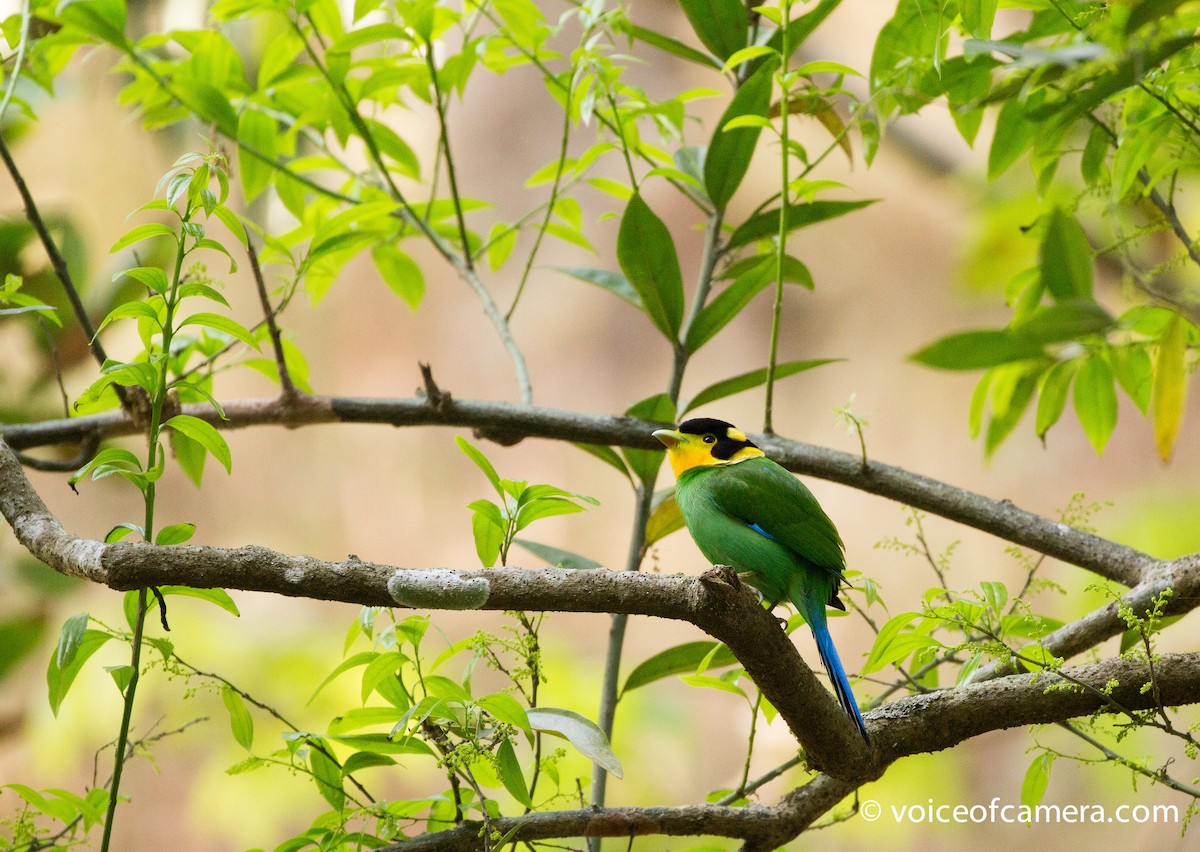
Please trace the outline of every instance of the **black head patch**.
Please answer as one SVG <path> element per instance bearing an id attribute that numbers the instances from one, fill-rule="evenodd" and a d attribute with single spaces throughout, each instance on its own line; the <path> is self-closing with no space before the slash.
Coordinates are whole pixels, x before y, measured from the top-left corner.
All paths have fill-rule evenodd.
<path id="1" fill-rule="evenodd" d="M 748 447 L 757 448 L 742 432 L 728 422 L 712 418 L 694 418 L 681 423 L 678 428 L 680 432 L 689 435 L 703 436 L 706 443 L 711 445 L 712 457 L 722 461 L 730 459 L 737 452 Z"/>

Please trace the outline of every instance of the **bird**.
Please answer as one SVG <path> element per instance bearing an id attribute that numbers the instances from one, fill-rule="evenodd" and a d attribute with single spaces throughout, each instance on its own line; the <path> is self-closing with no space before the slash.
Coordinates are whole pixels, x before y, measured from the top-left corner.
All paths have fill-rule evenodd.
<path id="1" fill-rule="evenodd" d="M 868 745 L 871 741 L 827 625 L 827 605 L 845 611 L 838 594 L 844 580 L 845 560 L 844 545 L 837 529 L 808 488 L 797 478 L 770 458 L 731 423 L 713 418 L 695 418 L 684 421 L 675 429 L 660 429 L 651 433 L 664 445 L 676 479 L 675 496 L 686 526 L 703 556 L 713 565 L 729 565 L 750 585 L 759 591 L 770 608 L 788 599 L 811 628 L 819 654 L 838 701 Z"/>

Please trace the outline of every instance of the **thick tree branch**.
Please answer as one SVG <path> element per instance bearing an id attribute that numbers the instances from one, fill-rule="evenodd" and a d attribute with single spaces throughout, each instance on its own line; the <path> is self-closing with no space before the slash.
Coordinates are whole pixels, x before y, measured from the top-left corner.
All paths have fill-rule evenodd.
<path id="1" fill-rule="evenodd" d="M 1065 678 L 1054 674 L 1012 676 L 995 682 L 911 696 L 891 703 L 872 714 L 872 736 L 883 745 L 875 754 L 882 767 L 908 755 L 940 750 L 987 731 L 1057 721 L 1105 711 L 1107 704 L 1099 692 L 1115 681 L 1110 696 L 1130 710 L 1150 709 L 1154 701 L 1143 688 L 1150 674 L 1144 663 L 1117 658 L 1064 670 Z M 776 806 L 739 808 L 714 805 L 672 807 L 595 809 L 546 813 L 492 821 L 493 828 L 504 834 L 519 823 L 523 824 L 515 838 L 527 841 L 580 836 L 627 837 L 643 835 L 714 835 L 744 839 L 744 851 L 774 849 L 794 838 L 853 791 L 865 778 L 846 780 L 821 775 L 789 793 Z M 1167 706 L 1200 702 L 1200 653 L 1163 655 L 1156 670 L 1170 674 L 1158 680 Z M 424 835 L 386 848 L 395 852 L 469 852 L 478 848 L 481 823 L 469 822 L 453 829 Z M 1081 689 L 1075 682 L 1086 684 L 1094 689 Z"/>
<path id="2" fill-rule="evenodd" d="M 65 531 L 31 487 L 14 453 L 0 440 L 0 509 L 23 545 L 55 569 L 121 590 L 171 584 L 259 591 L 371 605 L 427 608 L 629 613 L 688 621 L 726 644 L 788 724 L 812 767 L 825 772 L 772 807 L 747 809 L 707 805 L 673 808 L 596 809 L 522 817 L 521 839 L 575 836 L 631 836 L 645 834 L 713 834 L 744 839 L 746 850 L 769 850 L 794 837 L 859 785 L 880 776 L 892 762 L 909 755 L 941 750 L 988 731 L 1110 712 L 1115 705 L 1132 710 L 1154 707 L 1154 692 L 1142 689 L 1151 676 L 1144 662 L 1115 658 L 1062 670 L 1062 674 L 1016 674 L 966 686 L 898 699 L 867 715 L 874 747 L 869 751 L 773 617 L 728 569 L 715 569 L 698 578 L 603 570 L 411 570 L 355 560 L 333 563 L 252 546 L 234 549 L 121 543 L 110 545 L 78 538 Z M 1165 707 L 1200 702 L 1200 654 L 1175 654 L 1155 661 L 1155 685 Z M 466 824 L 450 831 L 415 839 L 396 849 L 469 849 L 479 827 Z M 1175 577 L 1187 585 L 1179 596 L 1195 606 L 1196 560 L 1180 560 Z M 517 823 L 502 819 L 493 825 L 503 832 Z"/>
<path id="3" fill-rule="evenodd" d="M 910 505 L 993 534 L 1005 540 L 1035 550 L 1131 587 L 1159 562 L 1145 553 L 1018 508 L 1007 500 L 996 500 L 892 466 L 872 461 L 864 466 L 859 456 L 769 436 L 753 436 L 770 456 L 792 471 L 829 480 Z M 397 426 L 439 425 L 473 429 L 477 435 L 507 444 L 529 437 L 652 449 L 659 446 L 649 433 L 661 425 L 629 417 L 615 417 L 494 402 L 453 400 L 435 406 L 423 398 L 379 399 L 298 395 L 290 399 L 236 401 L 223 405 L 228 419 L 222 421 L 207 404 L 185 405 L 182 410 L 226 429 L 272 424 L 293 427 L 323 423 L 373 423 Z M 2 427 L 4 439 L 15 449 L 80 440 L 89 434 L 102 438 L 132 434 L 138 428 L 124 412 L 115 411 L 91 416 Z"/>
<path id="4" fill-rule="evenodd" d="M 13 453 L 0 440 L 0 509 L 21 542 L 32 554 L 63 573 L 84 578 L 120 590 L 179 584 L 195 587 L 236 589 L 377 606 L 407 606 L 420 608 L 625 613 L 688 621 L 727 644 L 774 704 L 808 754 L 811 765 L 837 774 L 870 775 L 871 756 L 852 726 L 771 615 L 731 571 L 711 572 L 703 577 L 666 576 L 604 570 L 578 571 L 561 569 L 452 571 L 403 569 L 352 559 L 337 563 L 250 546 L 234 549 L 187 546 L 163 547 L 142 543 L 105 544 L 78 538 L 65 531 L 31 487 Z"/>

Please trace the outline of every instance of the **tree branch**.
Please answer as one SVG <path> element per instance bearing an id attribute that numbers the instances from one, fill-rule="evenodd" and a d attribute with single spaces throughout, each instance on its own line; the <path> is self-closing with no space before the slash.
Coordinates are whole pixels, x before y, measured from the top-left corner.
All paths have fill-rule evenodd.
<path id="1" fill-rule="evenodd" d="M 1159 561 L 1137 550 L 1026 511 L 1005 500 L 996 500 L 896 467 L 872 461 L 864 466 L 860 456 L 770 436 L 751 436 L 773 459 L 794 472 L 819 477 L 910 505 L 987 532 L 1129 586 L 1136 586 Z M 223 406 L 228 419 L 222 421 L 208 404 L 184 405 L 182 410 L 225 430 L 260 425 L 302 426 L 323 423 L 374 423 L 398 426 L 439 425 L 473 429 L 478 436 L 509 444 L 528 437 L 649 449 L 661 448 L 649 433 L 662 425 L 625 416 L 615 417 L 495 402 L 454 400 L 434 406 L 422 398 L 387 399 L 298 395 L 295 399 L 233 401 Z M 103 438 L 132 434 L 138 429 L 133 420 L 122 412 L 114 411 L 91 416 L 0 427 L 5 440 L 15 449 L 77 441 L 90 434 Z"/>
<path id="2" fill-rule="evenodd" d="M 14 453 L 0 440 L 0 510 L 26 549 L 58 571 L 121 590 L 173 584 L 257 591 L 391 607 L 627 613 L 688 621 L 727 645 L 786 722 L 812 767 L 825 772 L 772 808 L 734 808 L 712 805 L 666 808 L 598 809 L 526 816 L 521 839 L 573 836 L 632 836 L 640 834 L 714 834 L 745 839 L 745 850 L 769 850 L 795 836 L 859 785 L 880 776 L 891 763 L 908 755 L 938 751 L 988 731 L 1109 712 L 1116 705 L 1133 710 L 1155 707 L 1155 692 L 1143 689 L 1151 674 L 1145 662 L 1116 658 L 1065 669 L 1060 673 L 1019 674 L 899 699 L 867 714 L 873 745 L 869 751 L 773 617 L 730 569 L 715 569 L 698 578 L 621 571 L 545 569 L 412 570 L 349 559 L 339 564 L 250 546 L 235 549 L 122 542 L 111 546 L 67 533 L 30 485 Z M 1163 706 L 1200 703 L 1200 653 L 1164 655 L 1155 663 L 1155 681 Z M 465 824 L 446 833 L 417 839 L 396 849 L 467 849 L 478 828 Z M 1180 575 L 1195 587 L 1200 568 L 1195 560 L 1180 560 Z M 1191 587 L 1178 596 L 1191 608 L 1200 600 Z M 502 833 L 517 824 L 511 819 L 492 822 Z"/>

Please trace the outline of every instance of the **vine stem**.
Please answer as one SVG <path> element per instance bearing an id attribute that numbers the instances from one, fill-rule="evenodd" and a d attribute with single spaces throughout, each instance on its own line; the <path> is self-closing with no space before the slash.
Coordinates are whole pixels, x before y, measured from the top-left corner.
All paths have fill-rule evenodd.
<path id="1" fill-rule="evenodd" d="M 102 852 L 109 850 L 127 747 L 134 702 L 140 677 L 140 660 L 147 609 L 147 587 L 138 589 L 138 607 L 132 642 L 131 663 L 131 674 L 123 695 L 124 705 L 114 760 L 114 766 L 101 848 Z M 171 287 L 166 303 L 165 319 L 162 328 L 162 347 L 157 385 L 151 404 L 151 418 L 147 434 L 148 440 L 146 471 L 150 472 L 159 463 L 163 407 L 166 401 L 168 386 L 168 361 L 173 332 L 173 325 L 183 261 L 187 253 L 185 244 L 186 236 L 182 229 L 179 235 Z M 146 483 L 143 491 L 145 508 L 143 538 L 152 544 L 154 537 L 156 482 L 152 479 Z M 190 213 L 183 216 L 183 225 L 190 219 Z"/>
<path id="2" fill-rule="evenodd" d="M 772 311 L 769 357 L 767 368 L 763 432 L 770 434 L 774 433 L 773 422 L 774 388 L 775 383 L 784 288 L 784 260 L 786 253 L 788 207 L 790 195 L 789 182 L 790 155 L 789 148 L 789 84 L 787 80 L 787 70 L 790 53 L 788 26 L 790 19 L 790 0 L 782 0 L 781 53 L 780 83 L 781 97 L 780 139 L 781 143 L 781 198 L 776 249 L 776 272 L 775 293 Z"/>
<path id="3" fill-rule="evenodd" d="M 616 709 L 619 698 L 620 665 L 624 639 L 629 616 L 623 613 L 617 613 L 612 616 L 609 635 L 608 650 L 605 661 L 597 723 L 611 741 L 613 733 Z M 639 487 L 626 567 L 627 571 L 639 571 L 645 552 L 645 532 L 653 496 L 653 481 L 643 481 Z M 593 764 L 592 781 L 592 802 L 594 806 L 603 806 L 606 798 L 607 771 L 597 764 Z M 600 848 L 600 838 L 588 838 L 589 849 L 595 852 Z"/>
<path id="4" fill-rule="evenodd" d="M 143 588 L 138 590 L 138 611 L 133 633 L 131 661 L 131 675 L 124 692 L 124 702 L 121 725 L 118 737 L 101 847 L 102 852 L 106 852 L 110 849 L 111 837 L 119 791 L 125 761 L 135 693 L 139 679 L 140 659 L 142 640 L 147 609 L 147 589 Z"/>
<path id="5" fill-rule="evenodd" d="M 689 330 L 707 301 L 717 260 L 720 255 L 720 239 L 723 214 L 718 208 L 709 217 L 696 291 L 676 344 L 668 396 L 677 407 L 684 374 L 690 353 L 685 344 Z M 624 638 L 628 622 L 628 614 L 618 613 L 612 616 L 601 690 L 598 724 L 611 742 L 619 694 L 619 677 Z M 645 534 L 654 496 L 654 479 L 650 478 L 639 485 L 636 492 L 636 507 L 626 566 L 628 571 L 639 571 L 646 551 Z M 592 801 L 595 806 L 604 806 L 606 794 L 607 772 L 595 764 L 592 776 Z M 588 838 L 590 852 L 600 852 L 600 838 Z"/>

